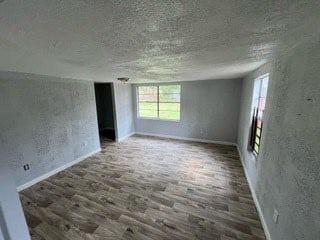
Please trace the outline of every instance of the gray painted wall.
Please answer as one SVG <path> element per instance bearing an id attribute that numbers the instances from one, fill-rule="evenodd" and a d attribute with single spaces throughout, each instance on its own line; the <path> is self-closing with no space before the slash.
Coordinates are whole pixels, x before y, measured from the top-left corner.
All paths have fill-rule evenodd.
<path id="1" fill-rule="evenodd" d="M 256 188 L 257 178 L 257 166 L 259 162 L 252 152 L 247 150 L 248 145 L 248 141 L 251 124 L 253 112 L 252 111 L 252 103 L 254 84 L 254 80 L 260 76 L 270 72 L 271 65 L 267 63 L 246 77 L 243 82 L 241 102 L 240 111 L 239 125 L 238 132 L 238 146 L 241 151 L 242 156 L 244 161 L 243 162 L 245 168 L 250 177 L 251 182 L 254 188 Z M 269 85 L 270 85 L 271 80 L 270 78 Z"/>
<path id="2" fill-rule="evenodd" d="M 6 161 L 12 171 L 17 186 L 24 184 L 36 178 L 100 148 L 93 83 L 87 82 L 60 79 L 51 77 L 27 74 L 22 74 L 6 72 L 0 72 L 0 140 L 1 146 L 0 157 L 1 161 Z M 30 171 L 23 171 L 23 165 L 29 163 Z"/>
<path id="3" fill-rule="evenodd" d="M 13 178 L 10 170 L 6 163 L 1 158 L 0 179 L 0 240 L 30 240 L 30 236 L 23 212 L 18 193 L 17 192 L 15 182 Z"/>
<path id="4" fill-rule="evenodd" d="M 131 84 L 115 83 L 113 84 L 114 90 L 114 94 L 116 114 L 116 131 L 117 141 L 120 141 L 124 139 L 129 135 L 133 134 L 135 130 L 134 128 L 133 111 L 133 104 L 132 91 Z"/>
<path id="5" fill-rule="evenodd" d="M 186 82 L 178 82 L 181 86 L 181 122 L 158 120 L 141 119 L 137 117 L 136 94 L 136 87 L 139 85 L 133 85 L 133 92 L 135 111 L 134 110 L 135 124 L 135 128 L 136 132 L 140 132 L 152 134 L 164 135 L 168 135 L 185 138 L 191 138 L 215 141 L 220 141 L 236 143 L 237 139 L 237 134 L 239 111 L 242 83 L 242 79 L 227 79 L 223 80 L 213 80 Z"/>
<path id="6" fill-rule="evenodd" d="M 252 94 L 254 76 L 264 73 L 267 69 L 260 69 L 244 81 L 238 143 L 245 162 L 244 166 L 248 172 L 248 176 L 261 208 L 272 239 L 290 240 L 295 239 L 318 239 L 320 235 L 320 193 L 319 189 L 320 183 L 320 159 L 320 113 L 319 109 L 320 103 L 320 43 L 319 38 L 303 43 L 279 55 L 272 64 L 263 133 L 261 152 L 256 162 L 246 153 L 246 146 L 248 130 L 248 115 L 250 115 L 249 107 Z M 280 213 L 278 224 L 274 223 L 272 219 L 274 208 Z"/>

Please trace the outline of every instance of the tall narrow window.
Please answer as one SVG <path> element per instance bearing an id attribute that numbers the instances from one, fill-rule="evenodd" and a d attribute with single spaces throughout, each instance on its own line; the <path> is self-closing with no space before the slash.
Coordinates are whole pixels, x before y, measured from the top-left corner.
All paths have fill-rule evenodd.
<path id="1" fill-rule="evenodd" d="M 180 93 L 181 89 L 180 85 L 162 85 L 158 86 L 140 86 L 137 88 L 138 94 L 138 116 L 141 118 L 146 118 L 166 120 L 176 120 L 176 121 L 180 120 Z"/>
<path id="2" fill-rule="evenodd" d="M 251 129 L 249 139 L 249 149 L 255 153 L 257 155 L 258 155 L 260 151 L 261 141 L 261 137 L 263 126 L 263 116 L 264 114 L 266 101 L 269 75 L 267 74 L 256 79 L 254 84 L 254 88 L 252 105 L 253 115 L 252 113 Z"/>

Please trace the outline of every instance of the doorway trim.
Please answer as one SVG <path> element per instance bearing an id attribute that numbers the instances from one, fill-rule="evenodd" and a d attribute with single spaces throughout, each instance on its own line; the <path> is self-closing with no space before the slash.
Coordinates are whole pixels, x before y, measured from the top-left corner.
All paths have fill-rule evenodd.
<path id="1" fill-rule="evenodd" d="M 116 102 L 115 95 L 114 84 L 113 82 L 109 83 L 111 84 L 111 93 L 113 109 L 114 126 L 115 136 L 115 141 L 118 142 L 118 128 L 117 119 Z"/>

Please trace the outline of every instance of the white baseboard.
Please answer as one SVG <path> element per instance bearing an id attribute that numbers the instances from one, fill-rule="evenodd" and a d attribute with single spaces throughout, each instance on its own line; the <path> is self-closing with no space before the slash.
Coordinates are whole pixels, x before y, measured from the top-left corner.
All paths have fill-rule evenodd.
<path id="1" fill-rule="evenodd" d="M 237 144 L 236 143 L 221 141 L 216 141 L 204 139 L 192 138 L 181 137 L 172 135 L 155 134 L 144 132 L 133 132 L 129 134 L 120 138 L 116 138 L 116 142 L 120 142 L 136 134 L 137 135 L 149 136 L 167 138 L 181 140 L 191 141 L 198 142 L 211 143 L 225 145 L 237 146 Z"/>
<path id="2" fill-rule="evenodd" d="M 116 142 L 120 142 L 130 137 L 136 133 L 134 132 L 131 133 L 120 138 L 116 138 Z"/>
<path id="3" fill-rule="evenodd" d="M 246 179 L 247 179 L 250 190 L 253 197 L 254 202 L 256 207 L 264 230 L 267 240 L 272 240 L 271 237 L 269 230 L 265 220 L 263 212 L 259 202 L 256 194 L 253 187 L 245 166 L 244 161 L 242 154 L 238 145 L 237 144 L 237 148 L 240 158 L 244 171 Z"/>
<path id="4" fill-rule="evenodd" d="M 101 148 L 98 148 L 98 149 L 91 152 L 77 159 L 62 166 L 49 172 L 34 179 L 28 182 L 17 187 L 17 191 L 19 192 L 41 181 L 48 178 L 53 175 L 66 169 L 72 166 L 97 153 L 101 151 Z"/>
<path id="5" fill-rule="evenodd" d="M 204 139 L 192 138 L 181 137 L 172 135 L 154 134 L 152 134 L 144 132 L 135 132 L 135 134 L 140 135 L 149 136 L 160 137 L 173 139 L 182 140 L 198 142 L 209 143 L 211 143 L 225 145 L 237 146 L 237 144 L 236 143 L 221 141 L 216 141 Z"/>

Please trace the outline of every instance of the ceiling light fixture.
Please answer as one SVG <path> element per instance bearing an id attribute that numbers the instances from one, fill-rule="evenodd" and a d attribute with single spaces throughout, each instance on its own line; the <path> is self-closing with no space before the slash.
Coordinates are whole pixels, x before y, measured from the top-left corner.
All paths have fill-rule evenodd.
<path id="1" fill-rule="evenodd" d="M 129 78 L 127 77 L 120 77 L 116 79 L 120 81 L 123 83 L 125 83 L 129 81 Z"/>

